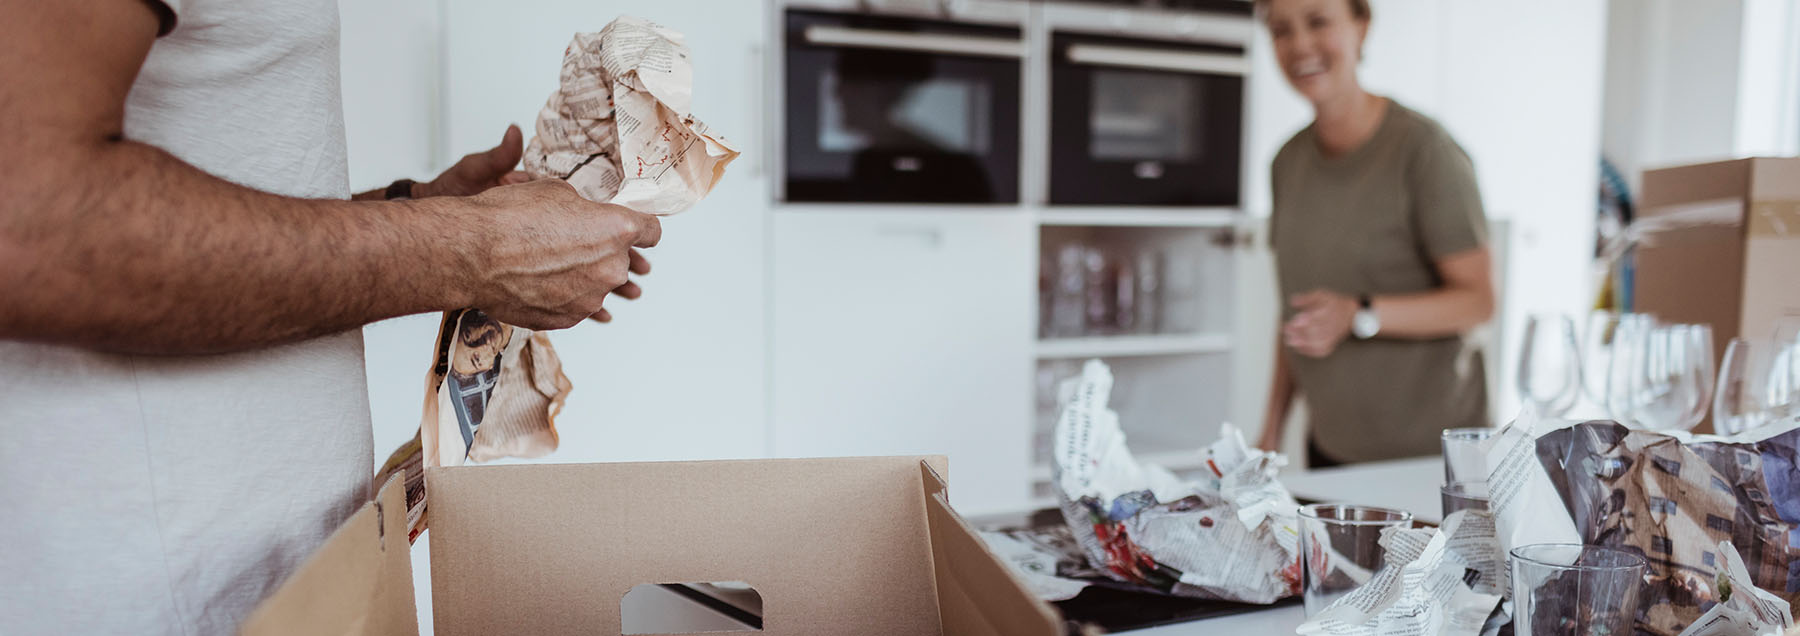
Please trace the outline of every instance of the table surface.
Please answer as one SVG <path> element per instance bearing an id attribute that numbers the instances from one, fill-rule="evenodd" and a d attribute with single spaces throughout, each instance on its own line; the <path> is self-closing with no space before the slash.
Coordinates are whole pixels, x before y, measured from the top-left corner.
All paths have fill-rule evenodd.
<path id="1" fill-rule="evenodd" d="M 1438 488 L 1443 478 L 1441 458 L 1433 456 L 1282 474 L 1281 480 L 1298 499 L 1373 505 L 1412 511 L 1418 520 L 1434 523 L 1439 521 L 1440 502 Z M 1204 636 L 1250 634 L 1292 634 L 1305 619 L 1302 606 L 1293 604 L 1263 610 L 1126 632 L 1143 636 Z M 630 609 L 667 616 L 657 627 L 668 628 L 673 620 L 685 630 L 743 629 L 735 623 L 694 602 L 669 592 L 641 596 L 642 606 Z M 414 584 L 422 634 L 433 634 L 429 570 L 429 531 L 413 547 Z"/>

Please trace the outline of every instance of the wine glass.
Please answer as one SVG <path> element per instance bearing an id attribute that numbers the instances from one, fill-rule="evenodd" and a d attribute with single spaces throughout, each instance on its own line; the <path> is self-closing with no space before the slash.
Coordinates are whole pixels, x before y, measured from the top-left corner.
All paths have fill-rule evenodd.
<path id="1" fill-rule="evenodd" d="M 1704 324 L 1679 325 L 1674 334 L 1684 356 L 1681 364 L 1685 371 L 1683 380 L 1684 394 L 1682 400 L 1684 409 L 1680 423 L 1682 430 L 1691 430 L 1704 420 L 1711 405 L 1715 384 L 1712 347 L 1713 333 L 1710 325 Z"/>
<path id="2" fill-rule="evenodd" d="M 1634 422 L 1642 428 L 1659 431 L 1690 429 L 1701 421 L 1711 400 L 1712 384 L 1710 326 L 1695 324 L 1674 324 L 1651 327 L 1642 335 L 1637 367 L 1631 375 L 1634 399 Z"/>
<path id="3" fill-rule="evenodd" d="M 1769 423 L 1800 414 L 1800 345 L 1790 342 L 1763 341 L 1736 338 L 1729 344 L 1719 375 L 1713 409 L 1715 430 L 1720 434 L 1731 435 L 1754 429 Z"/>
<path id="4" fill-rule="evenodd" d="M 1573 321 L 1565 315 L 1533 314 L 1528 317 L 1523 337 L 1518 368 L 1517 383 L 1521 398 L 1533 405 L 1538 413 L 1559 418 L 1573 408 L 1582 391 L 1582 365 Z"/>
<path id="5" fill-rule="evenodd" d="M 1637 424 L 1639 410 L 1645 401 L 1640 370 L 1643 364 L 1644 351 L 1649 331 L 1654 327 L 1654 321 L 1650 316 L 1642 314 L 1620 314 L 1612 327 L 1606 373 L 1604 404 L 1609 415 L 1615 420 L 1628 426 Z"/>
<path id="6" fill-rule="evenodd" d="M 1604 407 L 1605 401 L 1607 372 L 1613 333 L 1618 323 L 1619 313 L 1601 310 L 1592 312 L 1587 317 L 1583 328 L 1581 358 L 1583 366 L 1583 390 L 1587 398 Z"/>

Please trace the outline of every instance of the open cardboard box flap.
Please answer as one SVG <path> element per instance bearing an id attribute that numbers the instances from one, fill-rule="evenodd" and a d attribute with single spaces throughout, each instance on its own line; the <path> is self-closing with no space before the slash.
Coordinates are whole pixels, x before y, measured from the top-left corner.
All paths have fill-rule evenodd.
<path id="1" fill-rule="evenodd" d="M 1054 636 L 1062 633 L 1061 620 L 1050 606 L 1036 599 L 947 503 L 942 457 L 859 458 L 458 467 L 428 470 L 434 623 L 437 634 L 567 634 L 618 633 L 623 595 L 639 584 L 727 581 L 746 581 L 763 597 L 763 633 L 983 636 Z M 332 634 L 417 634 L 403 512 L 400 484 L 390 483 L 330 539 L 244 626 L 245 635 Z"/>

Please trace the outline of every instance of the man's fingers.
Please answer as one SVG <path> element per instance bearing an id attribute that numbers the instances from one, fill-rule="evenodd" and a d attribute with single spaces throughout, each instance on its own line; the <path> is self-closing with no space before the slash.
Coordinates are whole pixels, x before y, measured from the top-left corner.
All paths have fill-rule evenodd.
<path id="1" fill-rule="evenodd" d="M 642 288 L 634 282 L 628 282 L 611 291 L 613 294 L 629 300 L 634 300 L 642 296 Z"/>
<path id="2" fill-rule="evenodd" d="M 500 185 L 514 185 L 528 182 L 533 180 L 533 177 L 528 173 L 521 171 L 512 171 L 500 177 Z"/>
<path id="3" fill-rule="evenodd" d="M 653 247 L 659 243 L 662 231 L 659 218 L 653 215 L 633 212 L 641 216 L 637 236 L 633 243 L 633 247 Z"/>
<path id="4" fill-rule="evenodd" d="M 490 174 L 502 174 L 507 172 L 517 165 L 522 157 L 523 147 L 522 133 L 518 125 L 509 125 L 499 145 L 484 153 L 482 157 Z"/>
<path id="5" fill-rule="evenodd" d="M 605 309 L 601 309 L 600 311 L 590 317 L 590 319 L 600 323 L 608 323 L 613 319 L 609 311 Z"/>
<path id="6" fill-rule="evenodd" d="M 651 263 L 641 253 L 638 249 L 632 248 L 629 254 L 630 258 L 629 271 L 634 274 L 645 275 L 649 273 L 651 269 Z"/>

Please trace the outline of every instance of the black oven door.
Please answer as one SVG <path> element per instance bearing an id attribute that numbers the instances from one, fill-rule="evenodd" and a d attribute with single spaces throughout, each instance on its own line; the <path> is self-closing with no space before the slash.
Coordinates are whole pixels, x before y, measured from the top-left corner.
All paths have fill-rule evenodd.
<path id="1" fill-rule="evenodd" d="M 786 201 L 845 202 L 1012 203 L 1018 202 L 1019 161 L 1020 61 L 1025 46 L 1018 29 L 877 16 L 790 10 L 785 14 L 785 120 L 783 165 Z"/>
<path id="2" fill-rule="evenodd" d="M 1059 33 L 1052 37 L 1050 203 L 1073 205 L 1210 206 L 1239 206 L 1243 80 L 1247 61 L 1242 48 Z"/>

